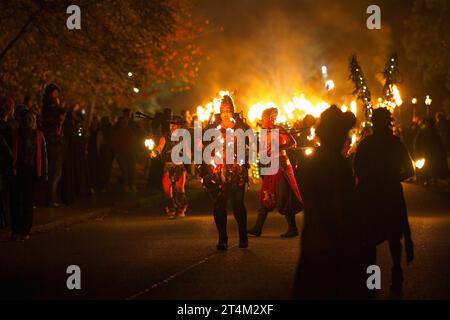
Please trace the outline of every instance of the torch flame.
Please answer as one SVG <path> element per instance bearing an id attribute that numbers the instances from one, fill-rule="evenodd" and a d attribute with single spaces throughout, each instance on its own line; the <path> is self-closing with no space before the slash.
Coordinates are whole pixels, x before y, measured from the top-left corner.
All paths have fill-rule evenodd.
<path id="1" fill-rule="evenodd" d="M 154 149 L 155 145 L 154 140 L 152 139 L 146 139 L 144 143 L 145 147 L 150 151 L 152 151 Z"/>
<path id="2" fill-rule="evenodd" d="M 415 167 L 420 170 L 421 169 L 424 167 L 425 163 L 425 159 L 424 158 L 417 160 L 415 163 Z"/>
<path id="3" fill-rule="evenodd" d="M 403 102 L 401 97 L 400 92 L 397 86 L 394 84 L 393 86 L 392 84 L 391 91 L 392 91 L 394 100 L 396 105 L 398 106 L 402 105 Z"/>

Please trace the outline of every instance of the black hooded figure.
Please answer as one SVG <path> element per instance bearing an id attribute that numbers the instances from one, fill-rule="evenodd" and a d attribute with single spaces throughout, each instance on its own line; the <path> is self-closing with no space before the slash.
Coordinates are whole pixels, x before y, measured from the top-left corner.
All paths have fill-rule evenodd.
<path id="1" fill-rule="evenodd" d="M 353 199 L 354 181 L 351 166 L 342 153 L 349 131 L 353 124 L 337 107 L 333 105 L 322 113 L 316 131 L 320 144 L 308 162 L 303 165 L 299 174 L 301 182 L 300 187 L 304 204 L 304 227 L 301 236 L 301 254 L 294 283 L 293 293 L 294 299 L 332 299 L 347 298 L 349 294 L 349 286 L 358 281 L 361 271 L 357 262 L 351 257 L 358 256 L 353 253 L 361 247 L 355 235 L 355 212 L 353 208 Z"/>
<path id="2" fill-rule="evenodd" d="M 386 108 L 374 109 L 372 120 L 373 124 L 373 134 L 368 136 L 359 144 L 354 161 L 354 169 L 357 179 L 356 192 L 359 212 L 362 216 L 364 222 L 363 227 L 369 258 L 371 255 L 370 264 L 376 264 L 376 246 L 388 240 L 393 263 L 391 285 L 391 291 L 401 291 L 403 280 L 401 264 L 401 254 L 402 250 L 401 239 L 404 238 L 408 264 L 413 258 L 413 247 L 407 214 L 407 210 L 402 188 L 401 181 L 414 176 L 414 170 L 410 156 L 404 144 L 391 131 L 391 114 Z"/>

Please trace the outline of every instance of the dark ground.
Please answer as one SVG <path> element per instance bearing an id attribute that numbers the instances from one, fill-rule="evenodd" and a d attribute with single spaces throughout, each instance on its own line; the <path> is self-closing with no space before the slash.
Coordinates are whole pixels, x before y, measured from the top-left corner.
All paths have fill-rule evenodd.
<path id="1" fill-rule="evenodd" d="M 105 217 L 95 219 L 66 228 L 34 235 L 29 242 L 0 242 L 0 299 L 22 298 L 41 299 L 194 299 L 288 299 L 299 253 L 299 238 L 282 239 L 278 236 L 286 229 L 284 218 L 275 212 L 270 215 L 262 238 L 250 238 L 249 249 L 238 249 L 236 224 L 230 212 L 229 217 L 230 248 L 227 252 L 219 253 L 215 251 L 216 231 L 210 211 L 210 202 L 200 189 L 191 187 L 191 209 L 187 218 L 175 220 L 167 220 L 160 210 L 159 197 L 151 197 L 147 203 L 115 210 Z M 414 184 L 405 184 L 405 188 L 416 251 L 416 258 L 410 267 L 405 267 L 404 299 L 450 299 L 450 201 L 447 193 L 443 194 L 432 192 Z M 388 299 L 390 260 L 387 245 L 381 245 L 378 256 L 382 274 L 382 289 L 378 294 L 378 299 Z M 66 287 L 66 268 L 71 264 L 79 265 L 82 273 L 82 290 L 69 291 Z M 249 211 L 249 225 L 254 222 L 256 213 L 257 191 L 256 185 L 248 194 L 246 201 Z M 303 218 L 302 213 L 296 217 L 298 222 L 302 226 Z"/>

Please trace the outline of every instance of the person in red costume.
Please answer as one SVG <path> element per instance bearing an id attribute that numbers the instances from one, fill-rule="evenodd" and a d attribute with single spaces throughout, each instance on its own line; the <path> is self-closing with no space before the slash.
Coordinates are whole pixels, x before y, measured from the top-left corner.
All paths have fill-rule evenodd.
<path id="1" fill-rule="evenodd" d="M 262 135 L 262 138 L 266 137 L 268 142 L 267 147 L 270 153 L 270 147 L 271 135 L 276 133 L 271 130 L 279 129 L 279 155 L 274 158 L 279 160 L 279 168 L 276 174 L 263 176 L 260 198 L 260 207 L 255 225 L 252 229 L 248 230 L 249 235 L 261 236 L 263 226 L 269 212 L 277 209 L 281 214 L 285 216 L 288 226 L 288 231 L 280 236 L 283 237 L 294 237 L 298 235 L 298 231 L 295 219 L 295 215 L 302 210 L 303 203 L 297 183 L 295 178 L 293 169 L 286 152 L 287 149 L 296 147 L 296 143 L 294 138 L 282 128 L 274 124 L 278 114 L 278 108 L 271 108 L 264 110 L 262 116 L 262 128 L 267 130 L 267 136 Z"/>

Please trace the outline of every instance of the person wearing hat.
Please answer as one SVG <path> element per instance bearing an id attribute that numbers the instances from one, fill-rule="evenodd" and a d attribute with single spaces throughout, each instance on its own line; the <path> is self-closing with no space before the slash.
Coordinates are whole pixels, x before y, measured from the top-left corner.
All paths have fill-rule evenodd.
<path id="1" fill-rule="evenodd" d="M 252 229 L 248 230 L 249 235 L 261 236 L 263 226 L 269 212 L 277 208 L 279 212 L 286 217 L 288 228 L 287 232 L 280 236 L 287 238 L 299 235 L 295 219 L 295 214 L 301 211 L 303 201 L 300 194 L 294 174 L 292 166 L 287 155 L 286 150 L 296 145 L 295 140 L 289 133 L 283 132 L 278 132 L 279 142 L 279 155 L 276 157 L 279 162 L 279 168 L 276 174 L 263 176 L 260 198 L 260 207 L 255 225 Z M 272 129 L 277 129 L 281 131 L 284 129 L 274 124 L 278 114 L 278 108 L 270 108 L 263 111 L 262 116 L 262 128 L 268 130 L 267 140 L 271 142 Z"/>
<path id="2" fill-rule="evenodd" d="M 247 221 L 247 211 L 244 203 L 245 189 L 248 182 L 248 160 L 243 163 L 238 163 L 236 159 L 236 136 L 234 142 L 235 149 L 234 162 L 232 163 L 214 164 L 204 164 L 202 170 L 203 185 L 208 189 L 209 193 L 213 199 L 213 207 L 214 219 L 218 232 L 218 239 L 217 250 L 222 251 L 228 249 L 227 220 L 227 202 L 231 202 L 235 219 L 238 225 L 239 237 L 239 248 L 248 248 Z M 220 130 L 222 137 L 226 137 L 227 130 L 234 130 L 241 129 L 245 132 L 249 127 L 235 113 L 233 101 L 230 96 L 226 95 L 221 99 L 220 110 L 220 116 L 215 119 L 217 120 L 205 129 L 214 128 Z M 227 149 L 225 142 L 222 152 L 222 156 L 224 160 L 227 158 L 226 149 Z"/>
<path id="3" fill-rule="evenodd" d="M 356 193 L 359 206 L 359 212 L 364 218 L 365 224 L 363 228 L 368 250 L 368 254 L 372 264 L 376 264 L 376 246 L 388 240 L 393 264 L 391 276 L 391 290 L 395 292 L 402 290 L 403 276 L 401 264 L 402 247 L 401 243 L 402 237 L 405 241 L 406 257 L 409 264 L 413 259 L 413 246 L 405 201 L 401 182 L 414 176 L 414 168 L 408 152 L 404 144 L 392 132 L 391 126 L 392 120 L 389 110 L 381 107 L 373 111 L 372 121 L 373 125 L 373 134 L 366 137 L 358 146 L 354 161 L 354 169 L 357 179 Z"/>
<path id="4" fill-rule="evenodd" d="M 172 157 L 172 149 L 180 142 L 172 141 L 171 137 L 175 132 L 175 130 L 183 128 L 185 121 L 179 116 L 173 116 L 169 122 L 169 134 L 161 137 L 157 147 L 152 150 L 152 159 L 160 154 L 164 165 L 162 180 L 162 184 L 166 198 L 165 205 L 165 210 L 169 219 L 174 219 L 177 217 L 185 217 L 188 201 L 185 193 L 186 171 L 185 167 L 183 163 L 176 163 Z M 184 145 L 184 150 L 189 149 L 189 145 Z"/>

